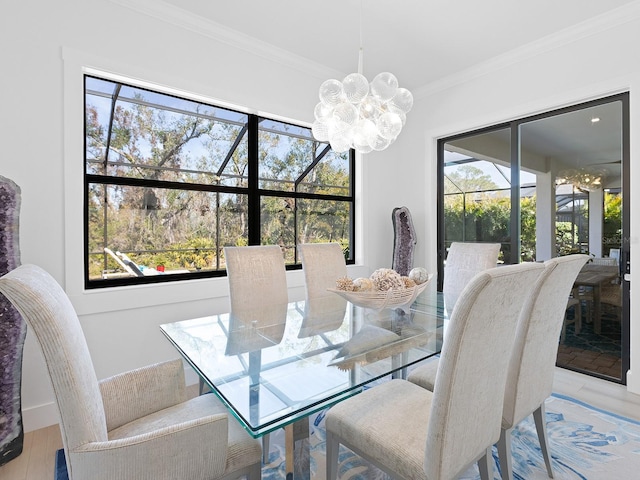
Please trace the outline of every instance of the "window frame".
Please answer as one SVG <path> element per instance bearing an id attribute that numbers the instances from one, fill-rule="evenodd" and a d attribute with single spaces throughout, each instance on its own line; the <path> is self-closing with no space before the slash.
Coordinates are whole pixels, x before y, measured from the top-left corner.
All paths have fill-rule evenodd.
<path id="1" fill-rule="evenodd" d="M 89 249 L 89 208 L 90 186 L 98 184 L 107 186 L 116 185 L 157 188 L 165 188 L 186 191 L 204 191 L 214 193 L 231 193 L 247 195 L 248 203 L 248 245 L 261 245 L 261 199 L 268 197 L 284 197 L 299 200 L 315 200 L 338 201 L 350 204 L 349 257 L 346 264 L 354 264 L 356 256 L 355 236 L 356 226 L 356 158 L 353 149 L 348 152 L 349 172 L 349 195 L 309 193 L 294 191 L 264 189 L 259 187 L 259 137 L 260 123 L 263 119 L 310 130 L 310 127 L 302 122 L 296 123 L 265 115 L 259 115 L 208 100 L 198 99 L 184 92 L 170 93 L 166 91 L 139 84 L 134 79 L 120 78 L 113 78 L 106 74 L 84 71 L 82 75 L 83 97 L 83 192 L 83 269 L 84 289 L 89 290 L 147 284 L 173 282 L 226 276 L 226 269 L 200 271 L 170 275 L 161 275 L 104 279 L 89 279 L 89 261 L 91 253 Z M 150 179 L 141 179 L 87 173 L 86 115 L 87 77 L 95 78 L 153 92 L 155 94 L 172 96 L 244 114 L 247 118 L 248 162 L 248 187 L 195 183 L 184 183 Z M 286 270 L 299 270 L 301 266 L 297 252 L 298 236 L 297 227 L 294 226 L 294 262 L 286 265 Z M 329 144 L 300 175 L 296 182 L 305 176 L 323 157 L 331 149 Z M 297 223 L 298 213 L 294 214 L 294 225 Z"/>

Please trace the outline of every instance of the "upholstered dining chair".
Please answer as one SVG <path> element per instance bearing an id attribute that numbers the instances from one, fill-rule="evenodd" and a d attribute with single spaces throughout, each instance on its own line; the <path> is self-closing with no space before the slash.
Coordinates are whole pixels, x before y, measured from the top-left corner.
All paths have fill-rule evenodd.
<path id="1" fill-rule="evenodd" d="M 258 480 L 261 475 L 261 454 L 259 441 L 252 439 L 234 419 L 229 422 L 226 407 L 212 395 L 205 395 L 188 400 L 184 380 L 184 369 L 181 359 L 140 368 L 98 382 L 80 323 L 69 298 L 55 280 L 45 270 L 33 265 L 23 265 L 0 278 L 0 290 L 24 317 L 41 348 L 53 387 L 60 417 L 60 426 L 69 480 L 158 479 L 230 479 L 245 476 Z"/>
<path id="2" fill-rule="evenodd" d="M 462 292 L 450 319 L 443 343 L 436 386 L 433 393 L 407 380 L 397 379 L 387 381 L 333 406 L 326 415 L 327 479 L 336 480 L 339 445 L 343 445 L 370 461 L 394 478 L 408 479 L 454 479 L 477 461 L 482 480 L 490 478 L 491 447 L 499 439 L 504 392 L 507 375 L 508 358 L 513 346 L 517 318 L 530 293 L 530 289 L 544 269 L 542 264 L 529 263 L 492 268 L 476 275 Z"/>
<path id="3" fill-rule="evenodd" d="M 453 242 L 450 246 L 444 267 L 443 292 L 446 307 L 448 312 L 452 312 L 458 297 L 469 281 L 478 273 L 487 269 L 496 267 L 500 250 L 500 244 L 496 243 L 475 243 Z"/>
<path id="4" fill-rule="evenodd" d="M 563 327 L 568 297 L 577 276 L 589 257 L 581 254 L 577 254 L 551 259 L 544 263 L 545 270 L 532 287 L 532 293 L 524 307 L 518 320 L 514 346 L 509 356 L 509 367 L 504 398 L 501 433 L 498 445 L 498 452 L 502 479 L 513 479 L 511 461 L 511 433 L 514 427 L 529 415 L 533 414 L 542 452 L 549 477 L 553 478 L 553 474 L 547 439 L 544 402 L 551 394 L 557 354 L 559 336 Z M 408 380 L 429 390 L 437 388 L 440 371 L 435 359 L 413 370 L 408 376 Z"/>
<path id="5" fill-rule="evenodd" d="M 284 333 L 284 322 L 277 322 L 278 318 L 286 317 L 286 312 L 288 301 L 288 293 L 286 277 L 286 269 L 281 248 L 276 245 L 259 245 L 257 246 L 225 247 L 224 251 L 229 288 L 230 306 L 230 317 L 260 318 L 269 317 L 274 319 L 274 326 L 267 325 L 262 321 L 262 328 L 279 329 L 281 325 Z M 270 434 L 264 434 L 262 438 L 263 461 L 267 464 L 270 448 Z"/>
<path id="6" fill-rule="evenodd" d="M 305 243 L 298 245 L 298 251 L 302 264 L 305 281 L 305 307 L 304 318 L 299 335 L 301 338 L 336 329 L 343 323 L 347 304 L 346 300 L 327 289 L 336 287 L 336 280 L 347 276 L 346 262 L 340 243 Z"/>

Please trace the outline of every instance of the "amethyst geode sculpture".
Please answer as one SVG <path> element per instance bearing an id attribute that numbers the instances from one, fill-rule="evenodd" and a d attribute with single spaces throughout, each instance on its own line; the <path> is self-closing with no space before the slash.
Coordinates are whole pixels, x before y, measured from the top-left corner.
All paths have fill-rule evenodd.
<path id="1" fill-rule="evenodd" d="M 22 453 L 24 434 L 21 407 L 21 383 L 23 347 L 27 329 L 25 322 L 17 311 L 4 296 L 0 294 L 0 372 L 0 466 L 8 462 Z M 19 230 L 20 188 L 12 181 L 0 175 L 0 277 L 19 266 L 20 258 L 18 234 Z"/>
<path id="2" fill-rule="evenodd" d="M 416 241 L 416 235 L 410 212 L 407 207 L 398 207 L 393 209 L 392 216 L 392 220 L 394 231 L 394 247 L 392 264 L 392 268 L 402 276 L 408 276 L 413 266 L 414 252 Z"/>

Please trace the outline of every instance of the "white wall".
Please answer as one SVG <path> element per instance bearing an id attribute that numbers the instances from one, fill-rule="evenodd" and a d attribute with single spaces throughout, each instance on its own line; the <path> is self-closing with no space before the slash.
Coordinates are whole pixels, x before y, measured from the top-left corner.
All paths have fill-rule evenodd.
<path id="1" fill-rule="evenodd" d="M 82 91 L 77 87 L 83 65 L 194 93 L 255 111 L 310 122 L 319 83 L 335 74 L 295 59 L 252 53 L 212 34 L 207 24 L 191 23 L 175 13 L 166 21 L 128 9 L 122 0 L 69 0 L 54 2 L 10 2 L 0 17 L 1 64 L 0 89 L 0 174 L 14 180 L 22 189 L 21 234 L 22 263 L 36 263 L 52 273 L 68 292 L 79 314 L 99 378 L 177 355 L 160 334 L 158 324 L 223 311 L 227 308 L 225 279 L 203 280 L 179 284 L 84 292 L 80 281 L 82 268 L 81 201 L 78 192 L 82 171 Z M 634 51 L 640 39 L 640 22 L 630 15 L 606 32 L 590 30 L 574 41 L 554 44 L 485 67 L 478 76 L 455 78 L 444 88 L 425 89 L 416 102 L 398 141 L 387 150 L 365 155 L 358 170 L 358 193 L 360 202 L 357 262 L 364 265 L 391 266 L 393 239 L 391 213 L 394 207 L 405 206 L 411 210 L 418 237 L 415 264 L 436 270 L 436 138 L 639 86 L 640 61 Z M 23 406 L 26 431 L 53 423 L 56 419 L 52 393 L 38 347 L 28 333 L 23 366 Z M 303 296 L 301 271 L 288 275 L 292 298 Z M 631 125 L 640 124 L 640 108 L 631 94 Z M 632 322 L 632 351 L 640 351 L 640 329 Z M 632 183 L 635 145 L 640 141 L 638 129 L 632 130 Z M 639 209 L 632 213 L 632 236 L 639 226 Z M 640 393 L 640 379 L 629 378 L 631 389 Z"/>

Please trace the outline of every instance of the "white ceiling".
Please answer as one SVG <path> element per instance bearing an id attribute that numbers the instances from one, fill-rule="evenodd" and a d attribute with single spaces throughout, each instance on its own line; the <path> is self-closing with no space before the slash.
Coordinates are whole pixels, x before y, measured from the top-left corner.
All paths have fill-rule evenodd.
<path id="1" fill-rule="evenodd" d="M 610 27 L 639 14 L 640 0 L 329 0 L 316 1 L 288 0 L 235 0 L 219 1 L 197 0 L 112 0 L 147 11 L 164 7 L 165 17 L 180 16 L 201 21 L 211 30 L 216 30 L 221 39 L 245 48 L 300 64 L 339 79 L 358 69 L 358 53 L 361 34 L 364 51 L 364 74 L 371 80 L 378 72 L 389 71 L 396 75 L 400 85 L 419 95 L 421 89 L 437 88 L 474 69 L 482 68 L 524 53 L 529 53 Z M 620 122 L 602 121 L 595 129 L 582 114 L 564 115 L 555 121 L 548 119 L 528 128 L 528 147 L 540 157 L 561 158 L 565 163 L 578 165 L 610 163 L 620 161 Z M 557 136 L 568 128 L 571 134 Z M 592 112 L 584 112 L 589 119 Z"/>
<path id="2" fill-rule="evenodd" d="M 282 0 L 259 1 L 253 0 L 208 1 L 204 0 L 163 0 L 168 4 L 255 39 L 264 48 L 275 47 L 344 75 L 357 71 L 361 16 L 364 53 L 364 75 L 370 78 L 383 71 L 392 71 L 398 78 L 400 85 L 412 91 L 517 49 L 595 25 L 612 15 L 622 14 L 625 10 L 614 11 L 637 0 L 324 0 L 320 1 Z"/>

